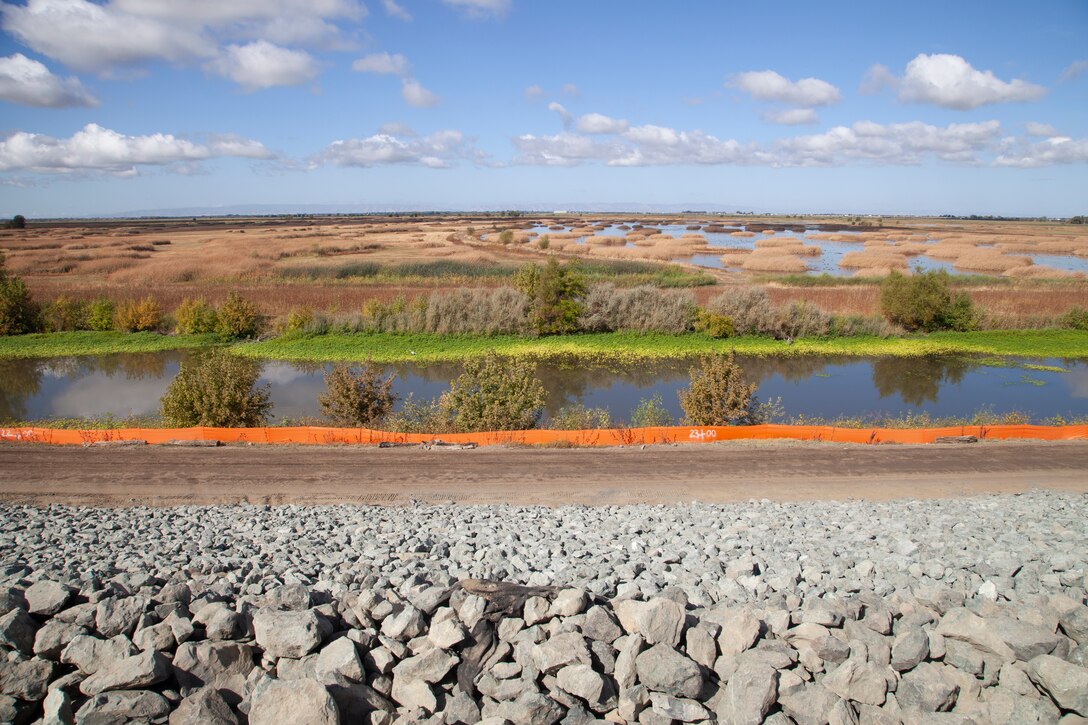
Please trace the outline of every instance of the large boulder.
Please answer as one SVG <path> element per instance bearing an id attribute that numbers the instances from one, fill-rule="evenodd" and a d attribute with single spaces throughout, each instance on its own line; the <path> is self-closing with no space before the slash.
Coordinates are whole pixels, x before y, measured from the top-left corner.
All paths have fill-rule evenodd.
<path id="1" fill-rule="evenodd" d="M 253 623 L 256 642 L 270 657 L 300 658 L 315 650 L 323 639 L 324 629 L 317 613 L 312 609 L 300 611 L 281 611 L 269 609 L 262 609 L 257 611 L 253 618 Z"/>
<path id="2" fill-rule="evenodd" d="M 237 704 L 243 697 L 246 680 L 254 669 L 254 648 L 250 645 L 237 642 L 222 641 L 216 642 L 203 641 L 199 642 L 187 642 L 179 646 L 172 661 L 175 676 L 183 694 L 196 689 L 208 687 L 218 690 L 223 697 L 233 704 Z"/>
<path id="3" fill-rule="evenodd" d="M 91 696 L 113 690 L 124 690 L 144 688 L 161 682 L 169 677 L 171 673 L 170 661 L 160 653 L 155 651 L 146 651 L 129 657 L 108 663 L 82 682 L 79 688 L 84 695 Z"/>
<path id="4" fill-rule="evenodd" d="M 684 608 L 675 601 L 663 597 L 659 597 L 646 602 L 634 600 L 624 600 L 616 602 L 613 608 L 620 623 L 627 633 L 641 635 L 646 642 L 652 645 L 663 643 L 676 648 L 680 643 L 684 628 L 686 616 Z"/>
<path id="5" fill-rule="evenodd" d="M 705 681 L 702 669 L 698 664 L 670 646 L 664 643 L 655 645 L 639 654 L 635 661 L 639 682 L 651 690 L 682 698 L 695 698 L 699 696 Z"/>
<path id="6" fill-rule="evenodd" d="M 1041 655 L 1032 659 L 1025 668 L 1030 679 L 1048 694 L 1061 709 L 1071 711 L 1083 717 L 1088 717 L 1088 668 L 1077 666 L 1052 655 Z"/>
<path id="7" fill-rule="evenodd" d="M 335 701 L 325 686 L 310 678 L 290 681 L 273 680 L 262 687 L 254 694 L 248 717 L 250 725 L 339 725 L 340 719 Z"/>

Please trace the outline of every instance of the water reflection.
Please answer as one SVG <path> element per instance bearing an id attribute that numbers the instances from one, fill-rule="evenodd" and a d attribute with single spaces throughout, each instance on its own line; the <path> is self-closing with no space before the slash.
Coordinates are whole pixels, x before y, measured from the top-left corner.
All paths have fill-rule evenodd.
<path id="1" fill-rule="evenodd" d="M 981 360 L 963 357 L 871 358 L 800 356 L 787 358 L 737 358 L 748 380 L 757 384 L 759 399 L 780 398 L 787 414 L 830 418 L 876 414 L 927 413 L 935 417 L 968 416 L 986 407 L 997 413 L 1022 411 L 1038 417 L 1088 415 L 1088 364 L 1081 362 L 1061 363 L 1069 372 L 1029 370 L 1017 366 L 987 367 Z M 156 415 L 161 397 L 187 354 L 180 352 L 32 360 L 0 360 L 0 419 L 7 421 L 62 417 L 141 416 Z M 614 368 L 583 365 L 573 361 L 537 365 L 537 375 L 547 390 L 546 416 L 554 415 L 562 406 L 576 404 L 609 409 L 614 420 L 626 420 L 641 400 L 658 394 L 674 417 L 681 417 L 677 393 L 688 385 L 690 361 L 649 362 Z M 328 364 L 273 361 L 263 363 L 261 381 L 270 385 L 274 419 L 314 418 L 320 415 L 316 397 L 325 390 L 323 376 Z M 383 373 L 396 375 L 394 391 L 402 400 L 410 394 L 420 401 L 440 396 L 462 370 L 458 364 L 402 364 L 386 366 Z"/>

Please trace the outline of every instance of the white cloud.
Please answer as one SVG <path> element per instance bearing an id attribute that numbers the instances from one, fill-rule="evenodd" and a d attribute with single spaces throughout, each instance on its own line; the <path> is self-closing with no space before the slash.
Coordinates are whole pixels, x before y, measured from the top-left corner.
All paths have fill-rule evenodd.
<path id="1" fill-rule="evenodd" d="M 562 104 L 553 101 L 548 104 L 548 110 L 553 112 L 559 115 L 565 128 L 569 128 L 573 122 L 573 117 Z"/>
<path id="2" fill-rule="evenodd" d="M 512 0 L 442 0 L 446 4 L 463 11 L 471 18 L 482 19 L 493 17 L 501 18 L 505 16 L 509 10 Z"/>
<path id="3" fill-rule="evenodd" d="M 408 10 L 394 0 L 382 0 L 383 7 L 387 15 L 406 22 L 412 21 L 412 16 Z"/>
<path id="4" fill-rule="evenodd" d="M 1012 140 L 1002 154 L 995 159 L 994 164 L 998 166 L 1032 168 L 1061 164 L 1088 162 L 1088 139 L 1075 140 L 1068 137 L 1056 136 L 1037 142 L 1029 142 L 1022 140 Z"/>
<path id="5" fill-rule="evenodd" d="M 302 84 L 314 78 L 319 70 L 316 60 L 305 51 L 284 48 L 262 40 L 242 46 L 229 45 L 220 57 L 208 64 L 207 68 L 237 83 L 248 91 L 278 86 L 294 86 Z"/>
<path id="6" fill-rule="evenodd" d="M 1046 92 L 1045 88 L 1017 79 L 1007 82 L 1000 80 L 990 71 L 978 71 L 959 55 L 943 54 L 920 54 L 907 64 L 905 73 L 899 84 L 899 97 L 902 101 L 929 103 L 956 110 L 970 110 L 986 104 L 1029 101 L 1041 98 Z"/>
<path id="7" fill-rule="evenodd" d="M 627 129 L 629 125 L 626 120 L 619 119 L 615 119 L 605 115 L 597 113 L 590 113 L 580 117 L 577 122 L 577 129 L 583 133 L 596 134 L 616 134 L 621 133 Z"/>
<path id="8" fill-rule="evenodd" d="M 816 124 L 819 120 L 817 114 L 813 109 L 801 108 L 796 108 L 777 111 L 769 111 L 761 114 L 763 120 L 773 123 L 783 125 L 797 125 Z"/>
<path id="9" fill-rule="evenodd" d="M 1000 123 L 993 120 L 979 123 L 951 124 L 945 128 L 919 122 L 895 124 L 880 124 L 868 121 L 858 122 L 849 127 L 838 126 L 820 134 L 793 137 L 781 140 L 774 145 L 776 165 L 791 166 L 821 166 L 841 164 L 852 161 L 864 161 L 879 164 L 914 165 L 932 155 L 945 161 L 970 164 L 980 163 L 979 153 L 992 146 L 1000 133 Z"/>
<path id="10" fill-rule="evenodd" d="M 539 85 L 535 85 L 528 86 L 524 91 L 524 96 L 527 101 L 533 102 L 543 97 L 544 91 Z"/>
<path id="11" fill-rule="evenodd" d="M 564 133 L 556 135 L 537 136 L 530 134 L 525 134 L 512 139 L 514 145 L 521 154 L 515 162 L 530 165 L 559 166 L 575 166 L 587 161 L 607 161 L 617 156 L 622 150 L 616 143 L 598 141 L 578 134 Z"/>
<path id="12" fill-rule="evenodd" d="M 562 89 L 562 93 L 573 98 L 580 98 L 581 94 L 580 90 L 575 84 L 571 83 L 566 83 Z"/>
<path id="13" fill-rule="evenodd" d="M 11 56 L 0 58 L 0 99 L 25 105 L 58 108 L 76 106 L 98 106 L 98 100 L 74 77 L 62 79 L 51 73 L 44 64 L 17 53 Z"/>
<path id="14" fill-rule="evenodd" d="M 1061 75 L 1061 80 L 1065 81 L 1069 81 L 1077 78 L 1088 71 L 1088 60 L 1079 60 L 1072 63 L 1064 69 Z"/>
<path id="15" fill-rule="evenodd" d="M 868 95 L 878 93 L 885 88 L 895 88 L 898 84 L 898 78 L 884 65 L 878 63 L 871 65 L 863 79 L 859 89 L 861 93 Z"/>
<path id="16" fill-rule="evenodd" d="M 182 162 L 196 162 L 218 157 L 234 157 L 266 159 L 274 156 L 259 142 L 233 136 L 211 137 L 207 143 L 199 143 L 167 134 L 130 136 L 93 124 L 89 124 L 69 138 L 60 139 L 40 134 L 17 132 L 0 142 L 0 172 L 23 171 L 41 173 L 101 172 L 124 176 L 135 175 L 137 165 L 165 166 Z"/>
<path id="17" fill-rule="evenodd" d="M 1054 126 L 1048 124 L 1037 122 L 1026 122 L 1025 127 L 1026 133 L 1030 136 L 1047 138 L 1054 137 L 1059 135 Z"/>
<path id="18" fill-rule="evenodd" d="M 30 48 L 79 71 L 105 73 L 118 66 L 133 66 L 152 60 L 179 62 L 211 57 L 215 54 L 215 44 L 198 28 L 120 12 L 108 5 L 104 6 L 83 0 L 30 0 L 25 6 L 5 3 L 1 10 L 4 29 Z"/>
<path id="19" fill-rule="evenodd" d="M 767 101 L 776 101 L 806 107 L 828 105 L 839 101 L 841 97 L 839 90 L 831 84 L 816 78 L 803 78 L 797 81 L 791 81 L 772 70 L 743 72 L 731 78 L 726 85 L 748 93 L 758 100 Z"/>
<path id="20" fill-rule="evenodd" d="M 402 76 L 407 76 L 410 66 L 406 57 L 400 54 L 391 54 L 384 52 L 368 55 L 353 62 L 352 69 L 358 72 L 362 72 L 378 74 L 389 74 Z"/>
<path id="21" fill-rule="evenodd" d="M 440 97 L 425 88 L 416 80 L 412 78 L 405 78 L 403 81 L 401 94 L 403 99 L 410 105 L 421 108 L 432 107 L 440 103 Z"/>
<path id="22" fill-rule="evenodd" d="M 444 130 L 421 138 L 414 135 L 409 136 L 381 133 L 362 139 L 338 140 L 329 145 L 324 151 L 313 159 L 313 165 L 330 164 L 343 167 L 371 167 L 385 165 L 417 165 L 433 168 L 449 168 L 464 159 L 478 164 L 484 160 L 484 154 L 476 149 L 472 141 L 456 130 Z"/>

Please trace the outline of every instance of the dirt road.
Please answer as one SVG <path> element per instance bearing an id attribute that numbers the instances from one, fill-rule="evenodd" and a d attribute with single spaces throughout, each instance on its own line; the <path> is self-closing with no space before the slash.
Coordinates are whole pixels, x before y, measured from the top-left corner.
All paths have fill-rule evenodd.
<path id="1" fill-rule="evenodd" d="M 632 503 L 727 502 L 761 498 L 781 500 L 928 498 L 1047 488 L 1088 493 L 1088 442 L 1019 442 L 916 446 L 849 446 L 767 442 L 610 449 L 541 450 L 497 447 L 463 451 L 345 447 L 258 446 L 193 449 L 156 447 L 90 449 L 19 444 L 0 444 L 0 501 L 37 504 L 158 505 L 231 503 L 354 503 L 400 505 L 415 500 L 427 502 L 606 505 Z"/>

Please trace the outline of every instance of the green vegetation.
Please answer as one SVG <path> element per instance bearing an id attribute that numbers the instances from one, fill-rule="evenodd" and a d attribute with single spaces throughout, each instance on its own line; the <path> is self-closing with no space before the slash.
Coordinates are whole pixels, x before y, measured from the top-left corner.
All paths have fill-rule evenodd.
<path id="1" fill-rule="evenodd" d="M 581 430 L 608 429 L 614 426 L 609 410 L 602 408 L 590 408 L 578 404 L 564 406 L 548 420 L 547 428 L 557 430 Z"/>
<path id="2" fill-rule="evenodd" d="M 661 395 L 656 393 L 649 398 L 643 398 L 631 413 L 631 426 L 636 428 L 645 427 L 655 427 L 670 426 L 674 424 L 672 417 L 663 402 Z"/>
<path id="3" fill-rule="evenodd" d="M 161 401 L 161 415 L 166 425 L 182 427 L 199 426 L 224 427 L 258 427 L 264 424 L 271 406 L 269 386 L 255 387 L 260 375 L 260 365 L 254 361 L 235 356 L 223 349 L 215 349 L 183 361 L 179 372 L 168 388 Z"/>
<path id="4" fill-rule="evenodd" d="M 112 331 L 81 331 L 31 334 L 0 338 L 0 358 L 35 358 L 126 353 L 158 352 L 182 349 L 207 348 L 218 343 L 217 337 L 209 335 L 179 335 L 169 336 L 153 332 L 127 333 Z"/>
<path id="5" fill-rule="evenodd" d="M 367 427 L 376 424 L 391 412 L 396 399 L 392 392 L 393 376 L 383 379 L 376 368 L 371 365 L 358 365 L 336 364 L 325 376 L 327 392 L 319 395 L 318 401 L 323 413 L 337 425 L 356 427 Z"/>
<path id="6" fill-rule="evenodd" d="M 232 291 L 216 312 L 216 332 L 227 339 L 247 339 L 256 337 L 260 330 L 260 316 L 256 305 Z"/>
<path id="7" fill-rule="evenodd" d="M 163 320 L 163 314 L 162 307 L 153 296 L 149 295 L 141 300 L 126 300 L 116 307 L 114 314 L 114 322 L 116 329 L 122 332 L 142 332 L 158 330 L 162 326 Z"/>
<path id="8" fill-rule="evenodd" d="M 216 331 L 218 320 L 214 307 L 206 302 L 204 298 L 191 299 L 186 297 L 174 312 L 175 326 L 176 332 L 180 334 L 210 334 Z"/>
<path id="9" fill-rule="evenodd" d="M 681 407 L 693 425 L 716 426 L 747 424 L 754 422 L 754 395 L 757 385 L 745 383 L 741 369 L 735 360 L 735 353 L 731 352 L 727 355 L 716 355 L 706 358 L 700 366 L 691 368 L 689 388 L 678 392 Z"/>
<path id="10" fill-rule="evenodd" d="M 918 272 L 909 277 L 894 271 L 880 284 L 880 303 L 883 314 L 891 323 L 900 325 L 909 331 L 922 331 L 953 330 L 962 332 L 978 329 L 978 316 L 969 295 L 964 292 L 951 293 L 950 275 L 942 271 Z"/>
<path id="11" fill-rule="evenodd" d="M 528 297 L 531 305 L 530 320 L 534 331 L 541 335 L 556 335 L 571 334 L 580 330 L 579 320 L 585 308 L 586 283 L 576 266 L 570 265 L 562 266 L 552 257 L 543 267 L 533 264 L 527 265 L 518 271 L 514 278 L 514 287 Z"/>
<path id="12" fill-rule="evenodd" d="M 20 335 L 38 331 L 40 327 L 39 310 L 24 282 L 19 278 L 6 272 L 3 253 L 0 251 L 0 336 Z"/>
<path id="13" fill-rule="evenodd" d="M 546 397 L 544 386 L 535 376 L 535 366 L 529 361 L 503 357 L 489 350 L 484 356 L 465 361 L 463 372 L 440 399 L 442 405 L 449 411 L 455 428 L 464 432 L 531 429 L 536 426 L 541 417 Z"/>

